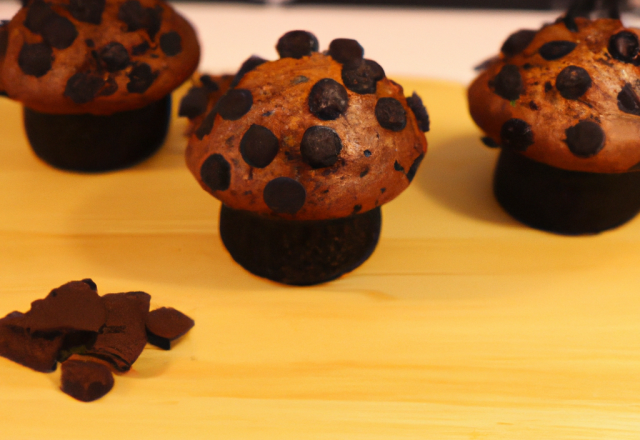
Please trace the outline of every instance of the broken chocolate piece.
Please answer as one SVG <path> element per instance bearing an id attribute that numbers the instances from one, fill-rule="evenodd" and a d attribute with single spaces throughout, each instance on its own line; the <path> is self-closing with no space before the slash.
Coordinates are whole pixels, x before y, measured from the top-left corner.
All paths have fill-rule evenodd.
<path id="1" fill-rule="evenodd" d="M 148 342 L 165 350 L 171 349 L 171 342 L 186 334 L 194 325 L 194 320 L 181 312 L 173 308 L 162 307 L 149 312 L 146 323 Z"/>
<path id="2" fill-rule="evenodd" d="M 108 393 L 112 388 L 114 384 L 114 379 L 113 375 L 107 366 L 97 362 L 89 360 L 69 359 L 61 364 L 61 390 L 65 393 L 78 400 L 85 402 L 90 402 L 99 399 Z"/>

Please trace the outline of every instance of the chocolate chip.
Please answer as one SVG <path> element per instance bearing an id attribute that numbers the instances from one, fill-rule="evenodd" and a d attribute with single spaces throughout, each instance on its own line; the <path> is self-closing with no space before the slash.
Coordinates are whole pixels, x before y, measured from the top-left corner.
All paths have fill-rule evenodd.
<path id="1" fill-rule="evenodd" d="M 570 151 L 576 156 L 583 158 L 588 158 L 594 156 L 604 147 L 605 141 L 605 135 L 603 130 L 597 123 L 590 120 L 584 120 L 579 122 L 565 131 L 566 138 L 566 142 Z"/>
<path id="2" fill-rule="evenodd" d="M 85 43 L 89 48 L 93 48 L 95 47 L 95 43 L 93 39 L 85 39 Z"/>
<path id="3" fill-rule="evenodd" d="M 279 177 L 268 182 L 264 189 L 263 198 L 267 206 L 276 213 L 293 214 L 297 213 L 303 206 L 306 199 L 306 191 L 302 185 L 297 181 L 287 177 Z"/>
<path id="4" fill-rule="evenodd" d="M 369 173 L 370 169 L 371 168 L 367 167 L 362 171 L 360 172 L 359 177 L 362 178 L 364 177 Z"/>
<path id="5" fill-rule="evenodd" d="M 529 103 L 529 107 L 530 109 L 535 111 L 539 110 L 539 108 L 537 104 L 533 101 L 530 101 Z"/>
<path id="6" fill-rule="evenodd" d="M 396 160 L 394 163 L 394 170 L 403 172 L 405 171 L 403 166 Z"/>
<path id="7" fill-rule="evenodd" d="M 152 311 L 148 314 L 146 324 L 148 340 L 150 343 L 168 351 L 171 347 L 171 342 L 186 334 L 194 325 L 194 320 L 176 309 L 163 307 Z"/>
<path id="8" fill-rule="evenodd" d="M 505 99 L 510 101 L 517 100 L 524 91 L 524 86 L 520 72 L 517 66 L 510 64 L 505 64 L 497 75 L 496 75 L 491 83 L 493 85 L 495 93 Z"/>
<path id="9" fill-rule="evenodd" d="M 163 52 L 168 56 L 175 56 L 182 52 L 181 37 L 178 33 L 174 31 L 169 32 L 165 33 L 160 36 L 160 47 Z"/>
<path id="10" fill-rule="evenodd" d="M 407 179 L 411 182 L 415 176 L 419 167 L 421 163 L 424 158 L 424 154 L 422 154 L 416 158 L 412 164 L 409 170 L 406 174 Z"/>
<path id="11" fill-rule="evenodd" d="M 349 103 L 348 95 L 345 87 L 334 80 L 329 78 L 325 78 L 318 81 L 311 89 L 308 100 L 308 104 L 310 112 L 320 119 L 325 120 L 332 120 L 336 119 L 347 110 Z"/>
<path id="12" fill-rule="evenodd" d="M 98 94 L 105 84 L 105 82 L 101 75 L 89 71 L 75 73 L 68 81 L 65 88 L 64 95 L 68 97 L 78 104 L 83 104 L 92 101 Z"/>
<path id="13" fill-rule="evenodd" d="M 235 75 L 231 83 L 230 87 L 233 88 L 238 85 L 238 84 L 245 74 L 253 70 L 260 65 L 268 61 L 258 56 L 254 55 L 244 61 L 237 73 Z"/>
<path id="14" fill-rule="evenodd" d="M 384 71 L 380 65 L 374 61 L 365 59 L 360 62 L 360 63 L 352 65 L 343 65 L 341 76 L 344 84 L 349 90 L 359 94 L 371 94 L 376 92 L 376 88 L 377 82 L 385 77 Z"/>
<path id="15" fill-rule="evenodd" d="M 591 87 L 592 81 L 587 71 L 581 67 L 575 66 L 567 66 L 557 75 L 555 86 L 563 97 L 567 99 L 579 99 Z"/>
<path id="16" fill-rule="evenodd" d="M 205 117 L 199 126 L 195 131 L 195 134 L 198 139 L 201 140 L 210 133 L 213 128 L 215 119 L 217 115 L 215 108 L 209 112 Z"/>
<path id="17" fill-rule="evenodd" d="M 109 43 L 102 48 L 99 53 L 99 57 L 104 68 L 109 72 L 115 72 L 126 68 L 129 64 L 129 55 L 126 48 L 120 43 L 115 41 Z"/>
<path id="18" fill-rule="evenodd" d="M 252 167 L 260 168 L 264 168 L 270 164 L 276 156 L 279 150 L 279 143 L 278 139 L 268 128 L 256 124 L 252 124 L 242 137 L 240 144 L 240 152 L 245 162 Z"/>
<path id="19" fill-rule="evenodd" d="M 219 90 L 220 88 L 219 84 L 213 80 L 211 76 L 205 74 L 200 76 L 199 79 L 201 83 L 207 90 L 211 92 L 215 92 Z"/>
<path id="20" fill-rule="evenodd" d="M 501 142 L 504 147 L 517 151 L 525 151 L 528 147 L 534 143 L 534 136 L 530 125 L 523 120 L 515 118 L 507 120 L 502 126 L 500 134 L 501 138 Z"/>
<path id="21" fill-rule="evenodd" d="M 544 85 L 544 91 L 548 93 L 549 92 L 552 90 L 553 90 L 553 86 L 550 81 L 546 81 Z"/>
<path id="22" fill-rule="evenodd" d="M 162 9 L 161 7 L 151 8 L 144 8 L 138 0 L 128 0 L 119 7 L 118 14 L 118 19 L 124 22 L 127 26 L 127 31 L 130 32 L 136 31 L 145 28 L 151 40 L 154 40 L 156 35 L 160 28 L 161 24 L 161 15 Z"/>
<path id="23" fill-rule="evenodd" d="M 42 36 L 44 41 L 54 48 L 60 49 L 64 49 L 70 46 L 77 37 L 78 33 L 73 23 L 66 18 L 53 13 L 48 19 L 39 32 Z"/>
<path id="24" fill-rule="evenodd" d="M 143 42 L 137 45 L 132 47 L 132 52 L 131 50 L 132 55 L 137 56 L 145 54 L 150 48 L 150 46 L 148 42 L 147 41 L 143 41 Z"/>
<path id="25" fill-rule="evenodd" d="M 288 32 L 281 37 L 276 45 L 276 49 L 279 54 L 280 58 L 284 58 L 289 57 L 299 59 L 305 56 L 311 55 L 312 52 L 318 52 L 318 41 L 316 37 L 308 31 L 296 30 Z"/>
<path id="26" fill-rule="evenodd" d="M 131 93 L 144 93 L 151 85 L 157 76 L 157 73 L 152 72 L 151 67 L 145 63 L 141 63 L 134 65 L 128 75 L 129 81 L 127 84 L 127 90 Z"/>
<path id="27" fill-rule="evenodd" d="M 370 150 L 364 150 L 364 152 L 363 153 L 365 157 L 370 157 L 372 153 L 371 152 Z"/>
<path id="28" fill-rule="evenodd" d="M 406 112 L 403 106 L 396 98 L 384 97 L 377 101 L 375 109 L 375 115 L 378 122 L 384 128 L 396 132 L 403 130 L 406 125 Z"/>
<path id="29" fill-rule="evenodd" d="M 342 64 L 358 64 L 363 59 L 364 51 L 363 47 L 357 41 L 352 39 L 339 38 L 332 41 L 329 46 L 328 54 L 336 61 Z"/>
<path id="30" fill-rule="evenodd" d="M 342 143 L 340 137 L 332 128 L 323 126 L 311 126 L 305 131 L 300 145 L 300 149 L 303 161 L 310 165 L 313 168 L 319 168 L 328 167 L 335 164 L 342 149 Z"/>
<path id="31" fill-rule="evenodd" d="M 74 18 L 80 21 L 95 24 L 101 24 L 102 15 L 104 10 L 106 1 L 104 0 L 70 0 L 67 9 Z"/>
<path id="32" fill-rule="evenodd" d="M 490 137 L 486 136 L 481 138 L 481 142 L 486 146 L 490 148 L 499 148 L 500 146 L 497 142 Z"/>
<path id="33" fill-rule="evenodd" d="M 29 6 L 24 23 L 25 27 L 31 31 L 37 34 L 41 33 L 45 25 L 55 13 L 51 8 L 50 5 L 41 0 L 34 0 Z"/>
<path id="34" fill-rule="evenodd" d="M 557 40 L 546 43 L 539 48 L 539 54 L 546 60 L 550 61 L 559 59 L 567 55 L 573 51 L 577 45 L 577 44 L 571 41 L 563 40 Z"/>
<path id="35" fill-rule="evenodd" d="M 178 115 L 192 119 L 202 114 L 206 111 L 208 103 L 209 91 L 204 87 L 192 87 L 181 100 L 179 108 Z"/>
<path id="36" fill-rule="evenodd" d="M 536 35 L 537 31 L 533 30 L 529 30 L 523 29 L 511 34 L 503 44 L 501 48 L 501 52 L 507 57 L 511 57 L 516 55 L 522 52 L 531 42 Z"/>
<path id="37" fill-rule="evenodd" d="M 251 108 L 253 104 L 253 98 L 251 92 L 246 89 L 231 89 L 222 97 L 220 99 L 216 105 L 216 109 L 218 113 L 223 119 L 235 121 L 239 119 L 247 113 Z"/>
<path id="38" fill-rule="evenodd" d="M 97 292 L 97 286 L 95 282 L 91 279 L 89 278 L 85 278 L 87 279 L 82 279 L 81 281 L 88 285 L 90 288 L 92 290 Z"/>
<path id="39" fill-rule="evenodd" d="M 627 63 L 632 63 L 640 51 L 640 44 L 637 35 L 629 31 L 622 31 L 610 37 L 608 46 L 608 50 L 612 57 L 620 61 Z"/>
<path id="40" fill-rule="evenodd" d="M 82 402 L 89 402 L 97 400 L 107 394 L 112 388 L 114 384 L 114 380 L 113 375 L 107 366 L 94 361 L 89 361 L 70 359 L 61 364 L 61 390 L 68 395 Z"/>
<path id="41" fill-rule="evenodd" d="M 200 169 L 200 175 L 202 180 L 209 189 L 213 191 L 223 191 L 228 189 L 230 185 L 231 173 L 231 168 L 229 163 L 221 154 L 213 154 L 204 161 Z"/>
<path id="42" fill-rule="evenodd" d="M 427 111 L 420 96 L 415 92 L 413 92 L 412 96 L 406 98 L 407 103 L 416 118 L 418 125 L 419 129 L 424 132 L 428 132 L 430 129 L 430 119 Z"/>
<path id="43" fill-rule="evenodd" d="M 156 35 L 159 31 L 161 27 L 161 19 L 162 9 L 159 5 L 154 8 L 145 8 L 146 16 L 146 20 L 145 27 L 149 36 L 152 41 L 154 40 Z"/>
<path id="44" fill-rule="evenodd" d="M 36 43 L 34 44 L 24 44 L 21 49 L 18 58 L 18 64 L 22 71 L 27 75 L 31 75 L 36 77 L 40 77 L 46 74 L 51 69 L 53 57 L 52 50 L 46 43 Z"/>
<path id="45" fill-rule="evenodd" d="M 626 83 L 622 89 L 617 96 L 618 108 L 622 111 L 629 114 L 640 116 L 640 98 L 629 83 Z"/>

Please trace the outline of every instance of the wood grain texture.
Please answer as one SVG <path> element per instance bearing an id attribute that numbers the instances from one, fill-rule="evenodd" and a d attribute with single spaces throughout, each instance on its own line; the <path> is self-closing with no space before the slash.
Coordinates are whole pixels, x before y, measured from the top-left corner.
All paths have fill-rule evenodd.
<path id="1" fill-rule="evenodd" d="M 404 80 L 406 95 L 416 90 L 423 98 L 432 118 L 429 152 L 410 189 L 383 209 L 383 236 L 373 256 L 357 270 L 330 284 L 305 288 L 285 287 L 252 276 L 236 265 L 224 250 L 217 234 L 218 203 L 200 189 L 183 164 L 184 121 L 175 120 L 168 141 L 157 156 L 130 170 L 99 175 L 72 174 L 51 169 L 32 155 L 21 130 L 20 107 L 7 101 L 0 102 L 0 207 L 0 314 L 28 309 L 30 302 L 68 280 L 92 277 L 102 293 L 144 289 L 152 295 L 152 307 L 172 306 L 195 318 L 196 326 L 169 353 L 148 346 L 130 372 L 116 377 L 114 389 L 103 399 L 85 405 L 59 391 L 59 372 L 41 375 L 0 357 L 0 437 L 8 439 L 297 439 L 637 439 L 640 435 L 640 278 L 640 218 L 610 232 L 590 237 L 561 237 L 529 229 L 510 219 L 491 197 L 491 176 L 497 153 L 480 145 L 478 132 L 467 115 L 463 88 L 457 84 Z"/>

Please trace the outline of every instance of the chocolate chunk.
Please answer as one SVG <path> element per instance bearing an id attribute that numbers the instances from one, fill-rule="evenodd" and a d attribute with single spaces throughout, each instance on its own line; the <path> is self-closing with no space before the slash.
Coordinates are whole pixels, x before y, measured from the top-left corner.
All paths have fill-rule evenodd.
<path id="1" fill-rule="evenodd" d="M 31 31 L 42 36 L 45 43 L 57 49 L 64 49 L 70 46 L 78 35 L 76 28 L 70 20 L 55 13 L 48 4 L 40 0 L 30 3 L 24 23 L 25 27 Z"/>
<path id="2" fill-rule="evenodd" d="M 534 136 L 530 125 L 523 120 L 514 118 L 505 122 L 502 126 L 500 134 L 503 147 L 518 151 L 525 151 L 528 147 L 534 143 Z"/>
<path id="3" fill-rule="evenodd" d="M 590 120 L 584 120 L 579 122 L 565 131 L 566 138 L 566 142 L 571 152 L 576 156 L 583 158 L 588 158 L 594 156 L 604 147 L 605 141 L 605 134 L 599 124 Z"/>
<path id="4" fill-rule="evenodd" d="M 629 31 L 622 31 L 610 37 L 608 46 L 608 50 L 612 57 L 620 61 L 627 63 L 632 63 L 640 51 L 640 44 L 637 35 Z"/>
<path id="5" fill-rule="evenodd" d="M 154 40 L 156 35 L 159 31 L 161 27 L 161 19 L 162 9 L 159 5 L 154 8 L 145 8 L 146 16 L 145 27 L 149 36 L 152 41 Z"/>
<path id="6" fill-rule="evenodd" d="M 501 97 L 510 101 L 517 100 L 524 91 L 524 86 L 520 72 L 517 66 L 510 64 L 505 64 L 494 78 L 491 84 L 494 88 L 494 92 Z"/>
<path id="7" fill-rule="evenodd" d="M 258 56 L 254 55 L 244 61 L 237 73 L 235 75 L 231 83 L 230 87 L 232 88 L 236 87 L 245 74 L 253 70 L 260 65 L 268 61 Z"/>
<path id="8" fill-rule="evenodd" d="M 372 154 L 370 150 L 364 150 L 363 154 L 364 154 L 365 157 L 370 157 Z"/>
<path id="9" fill-rule="evenodd" d="M 377 120 L 382 127 L 389 130 L 397 132 L 403 130 L 406 125 L 406 112 L 403 106 L 396 98 L 385 97 L 379 99 L 376 104 L 375 111 L 375 115 Z"/>
<path id="10" fill-rule="evenodd" d="M 629 83 L 626 83 L 622 89 L 617 96 L 618 108 L 622 111 L 629 114 L 640 116 L 640 98 Z"/>
<path id="11" fill-rule="evenodd" d="M 178 33 L 174 31 L 169 32 L 165 33 L 160 36 L 160 47 L 163 52 L 168 56 L 175 56 L 182 52 L 181 37 Z"/>
<path id="12" fill-rule="evenodd" d="M 567 66 L 557 75 L 555 87 L 565 99 L 577 99 L 584 95 L 591 86 L 592 85 L 592 81 L 587 71 L 581 67 L 575 66 Z"/>
<path id="13" fill-rule="evenodd" d="M 323 126 L 312 126 L 307 129 L 304 134 L 300 145 L 300 149 L 303 161 L 310 165 L 313 168 L 320 168 L 332 166 L 337 161 L 342 148 L 342 143 L 340 137 L 332 128 Z"/>
<path id="14" fill-rule="evenodd" d="M 539 48 L 539 54 L 546 60 L 550 61 L 559 59 L 567 55 L 573 51 L 578 44 L 571 41 L 563 40 L 557 40 L 546 43 Z"/>
<path id="15" fill-rule="evenodd" d="M 152 41 L 154 39 L 161 26 L 161 15 L 162 9 L 161 7 L 151 8 L 144 8 L 138 0 L 128 0 L 119 7 L 118 14 L 118 19 L 124 22 L 127 26 L 127 31 L 130 32 L 136 31 L 140 29 L 145 29 Z"/>
<path id="16" fill-rule="evenodd" d="M 411 182 L 415 176 L 419 167 L 421 163 L 424 158 L 424 154 L 422 154 L 416 158 L 412 164 L 409 170 L 406 174 L 407 179 Z"/>
<path id="17" fill-rule="evenodd" d="M 279 54 L 280 58 L 284 58 L 289 57 L 299 59 L 305 56 L 311 55 L 312 52 L 317 52 L 319 44 L 317 39 L 314 35 L 306 31 L 296 30 L 288 32 L 281 37 L 276 45 L 276 49 Z"/>
<path id="18" fill-rule="evenodd" d="M 97 286 L 95 282 L 91 279 L 89 278 L 85 278 L 87 279 L 82 279 L 81 281 L 88 285 L 91 289 L 97 292 Z"/>
<path id="19" fill-rule="evenodd" d="M 150 296 L 143 292 L 129 292 L 125 293 L 108 294 L 101 297 L 107 311 L 106 322 L 97 337 L 92 347 L 88 348 L 86 354 L 108 361 L 119 371 L 128 371 L 140 354 L 147 342 L 145 322 L 149 311 Z"/>
<path id="20" fill-rule="evenodd" d="M 209 134 L 213 128 L 215 119 L 217 115 L 215 108 L 209 112 L 205 117 L 199 126 L 194 132 L 196 136 L 201 141 L 205 136 Z"/>
<path id="21" fill-rule="evenodd" d="M 51 9 L 50 5 L 41 0 L 35 0 L 28 6 L 27 14 L 24 23 L 25 27 L 34 33 L 41 34 L 47 22 L 50 20 L 53 15 L 58 15 Z"/>
<path id="22" fill-rule="evenodd" d="M 131 70 L 128 75 L 129 81 L 127 84 L 127 90 L 131 93 L 144 93 L 151 85 L 157 76 L 157 72 L 152 72 L 151 67 L 145 63 L 137 63 Z"/>
<path id="23" fill-rule="evenodd" d="M 31 75 L 36 77 L 40 77 L 46 74 L 51 69 L 53 57 L 52 50 L 46 43 L 36 43 L 34 44 L 24 44 L 21 49 L 18 58 L 18 64 L 21 70 L 27 75 Z"/>
<path id="24" fill-rule="evenodd" d="M 201 75 L 199 79 L 201 83 L 205 88 L 211 92 L 214 92 L 219 90 L 220 88 L 219 84 L 213 80 L 211 76 L 207 75 Z"/>
<path id="25" fill-rule="evenodd" d="M 330 44 L 328 54 L 336 61 L 342 64 L 352 65 L 353 64 L 359 64 L 363 58 L 364 53 L 364 49 L 357 41 L 352 39 L 339 38 L 333 40 Z"/>
<path id="26" fill-rule="evenodd" d="M 486 136 L 481 138 L 482 143 L 486 146 L 490 148 L 499 148 L 500 146 L 497 142 L 492 139 L 491 137 Z"/>
<path id="27" fill-rule="evenodd" d="M 105 6 L 106 0 L 70 0 L 67 9 L 73 17 L 79 21 L 95 24 L 101 24 L 102 16 Z"/>
<path id="28" fill-rule="evenodd" d="M 343 65 L 342 73 L 341 74 L 344 85 L 350 90 L 359 94 L 366 94 L 375 93 L 377 82 L 385 77 L 384 71 L 380 65 L 374 61 L 365 59 L 360 62 L 360 63 L 352 65 Z"/>
<path id="29" fill-rule="evenodd" d="M 61 364 L 61 390 L 68 395 L 80 401 L 89 402 L 99 399 L 108 393 L 112 388 L 114 384 L 114 380 L 113 375 L 107 366 L 94 361 L 69 359 Z"/>
<path id="30" fill-rule="evenodd" d="M 240 143 L 240 152 L 245 162 L 252 167 L 260 168 L 264 168 L 270 164 L 276 156 L 279 150 L 279 140 L 269 129 L 261 125 L 252 124 L 249 129 L 245 132 Z"/>
<path id="31" fill-rule="evenodd" d="M 213 154 L 204 161 L 200 169 L 200 175 L 203 182 L 211 191 L 223 191 L 228 189 L 230 185 L 231 175 L 231 168 L 229 163 L 221 154 Z"/>
<path id="32" fill-rule="evenodd" d="M 101 75 L 90 71 L 80 72 L 75 74 L 68 80 L 65 88 L 64 95 L 68 97 L 78 104 L 83 104 L 92 101 L 99 93 L 102 88 L 105 84 L 105 82 Z"/>
<path id="33" fill-rule="evenodd" d="M 143 42 L 137 45 L 132 47 L 131 55 L 135 56 L 139 56 L 144 54 L 150 49 L 150 45 L 147 41 L 143 41 Z"/>
<path id="34" fill-rule="evenodd" d="M 415 92 L 413 92 L 412 96 L 406 98 L 407 103 L 414 115 L 417 121 L 419 129 L 424 132 L 428 132 L 430 129 L 430 119 L 427 111 L 420 96 Z"/>
<path id="35" fill-rule="evenodd" d="M 176 309 L 163 307 L 152 311 L 148 315 L 146 324 L 148 340 L 151 344 L 155 345 L 168 351 L 171 347 L 171 342 L 186 334 L 195 324 L 193 320 L 189 317 Z"/>
<path id="36" fill-rule="evenodd" d="M 181 100 L 179 108 L 178 115 L 192 119 L 202 114 L 206 111 L 208 103 L 209 91 L 204 87 L 192 87 Z"/>
<path id="37" fill-rule="evenodd" d="M 115 41 L 107 44 L 100 50 L 99 57 L 102 64 L 107 72 L 115 72 L 126 68 L 129 64 L 129 55 L 126 48 L 120 43 Z"/>
<path id="38" fill-rule="evenodd" d="M 405 171 L 403 166 L 396 160 L 394 163 L 394 170 L 403 172 Z"/>
<path id="39" fill-rule="evenodd" d="M 231 89 L 222 97 L 220 99 L 216 105 L 216 111 L 223 119 L 235 121 L 239 119 L 247 113 L 251 108 L 253 104 L 253 98 L 251 92 L 245 89 Z"/>
<path id="40" fill-rule="evenodd" d="M 287 177 L 279 177 L 270 181 L 264 188 L 263 197 L 266 205 L 276 213 L 293 214 L 297 213 L 304 205 L 306 198 L 306 191 L 302 185 L 297 181 Z"/>
<path id="41" fill-rule="evenodd" d="M 332 120 L 336 119 L 347 110 L 349 103 L 348 95 L 345 87 L 334 80 L 329 78 L 325 78 L 318 81 L 311 89 L 308 100 L 308 104 L 310 112 L 320 119 L 325 120 Z"/>
<path id="42" fill-rule="evenodd" d="M 511 57 L 516 55 L 522 52 L 531 42 L 536 35 L 537 31 L 533 30 L 529 30 L 523 29 L 511 34 L 503 44 L 501 48 L 501 52 L 507 57 Z"/>

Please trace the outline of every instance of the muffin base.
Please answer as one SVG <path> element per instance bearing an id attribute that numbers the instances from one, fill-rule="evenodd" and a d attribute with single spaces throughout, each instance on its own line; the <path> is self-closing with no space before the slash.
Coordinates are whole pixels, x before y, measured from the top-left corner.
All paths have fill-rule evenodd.
<path id="1" fill-rule="evenodd" d="M 360 266 L 372 253 L 377 245 L 381 228 L 381 212 L 379 207 L 367 212 L 343 218 L 327 220 L 301 221 L 289 220 L 259 215 L 247 211 L 233 209 L 222 204 L 220 215 L 220 235 L 225 246 L 234 260 L 251 273 L 281 283 L 293 285 L 312 285 L 330 281 Z"/>
<path id="2" fill-rule="evenodd" d="M 502 150 L 495 170 L 493 190 L 497 201 L 512 217 L 533 228 L 564 235 L 576 235 L 593 234 L 620 226 L 634 217 L 640 210 L 640 172 L 633 172 L 614 174 L 594 173 L 564 170 L 531 160 L 520 154 L 506 150 Z"/>
<path id="3" fill-rule="evenodd" d="M 136 164 L 147 158 L 157 151 L 164 141 L 169 127 L 171 106 L 171 95 L 140 109 L 116 113 L 111 115 L 97 115 L 85 114 L 71 115 L 49 114 L 40 112 L 24 107 L 23 113 L 25 130 L 31 146 L 36 155 L 49 164 L 60 169 L 83 172 L 101 172 L 125 168 Z"/>

